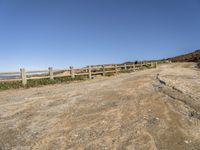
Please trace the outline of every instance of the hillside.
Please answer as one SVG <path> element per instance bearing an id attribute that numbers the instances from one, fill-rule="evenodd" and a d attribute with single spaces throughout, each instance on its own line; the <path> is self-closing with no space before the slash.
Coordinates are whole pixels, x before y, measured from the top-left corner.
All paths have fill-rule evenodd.
<path id="1" fill-rule="evenodd" d="M 166 59 L 168 60 L 171 60 L 173 62 L 196 62 L 200 60 L 200 50 L 198 50 L 194 51 L 194 52 L 182 55 L 170 58 Z"/>
<path id="2" fill-rule="evenodd" d="M 128 61 L 121 64 L 127 64 L 127 65 L 135 63 L 141 63 L 150 62 L 157 61 L 158 63 L 161 62 L 161 63 L 163 62 L 170 61 L 175 62 L 200 62 L 200 54 L 200 49 L 198 50 L 197 50 L 193 52 L 186 54 L 181 55 L 170 58 L 158 60 L 141 61 L 137 61 L 133 62 L 134 61 Z M 199 67 L 200 65 L 200 63 L 199 63 Z"/>

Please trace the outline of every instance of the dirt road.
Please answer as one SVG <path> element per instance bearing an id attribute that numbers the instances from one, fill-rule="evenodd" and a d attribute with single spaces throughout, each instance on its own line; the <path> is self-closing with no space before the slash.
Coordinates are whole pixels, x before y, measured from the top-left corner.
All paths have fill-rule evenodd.
<path id="1" fill-rule="evenodd" d="M 73 150 L 84 149 L 90 150 L 99 149 L 117 149 L 121 150 L 125 149 L 134 150 L 200 150 L 200 70 L 196 68 L 194 63 L 178 63 L 176 64 L 167 64 L 159 66 L 157 69 L 144 70 L 127 74 L 122 74 L 112 77 L 108 77 L 75 83 L 54 85 L 37 88 L 27 89 L 11 90 L 0 92 L 0 149 L 16 149 L 20 150 L 37 149 L 43 150 L 50 149 L 75 149 Z"/>

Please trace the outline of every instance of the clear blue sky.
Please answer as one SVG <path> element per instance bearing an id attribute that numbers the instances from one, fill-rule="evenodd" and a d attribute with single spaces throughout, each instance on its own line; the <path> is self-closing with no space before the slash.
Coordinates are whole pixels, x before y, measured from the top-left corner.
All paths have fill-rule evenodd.
<path id="1" fill-rule="evenodd" d="M 21 67 L 29 69 L 45 69 L 50 66 L 57 68 L 64 68 L 72 65 L 76 67 L 83 66 L 90 64 L 119 63 L 126 61 L 130 61 L 148 59 L 155 59 L 164 58 L 189 52 L 200 48 L 200 0 L 0 0 L 0 71 L 17 70 Z"/>

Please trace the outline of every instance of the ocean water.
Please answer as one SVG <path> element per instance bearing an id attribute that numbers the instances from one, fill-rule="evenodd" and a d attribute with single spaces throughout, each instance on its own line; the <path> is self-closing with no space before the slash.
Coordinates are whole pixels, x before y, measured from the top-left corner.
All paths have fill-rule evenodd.
<path id="1" fill-rule="evenodd" d="M 0 79 L 5 79 L 18 78 L 22 75 L 19 74 L 10 74 L 12 75 L 6 74 L 0 74 Z M 44 72 L 40 73 L 27 73 L 27 77 L 34 76 L 41 76 L 48 75 L 48 73 L 44 73 L 46 72 L 42 73 Z"/>
<path id="2" fill-rule="evenodd" d="M 0 75 L 0 79 L 2 79 L 9 78 L 7 79 L 11 78 L 15 78 L 21 76 L 19 75 Z"/>

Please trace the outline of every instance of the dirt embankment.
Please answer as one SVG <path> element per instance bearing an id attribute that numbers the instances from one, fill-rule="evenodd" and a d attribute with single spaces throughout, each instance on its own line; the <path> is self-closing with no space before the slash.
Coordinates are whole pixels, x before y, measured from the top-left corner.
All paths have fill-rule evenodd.
<path id="1" fill-rule="evenodd" d="M 12 90 L 0 92 L 0 149 L 39 149 L 43 150 L 48 149 L 113 149 L 148 150 L 199 150 L 200 148 L 200 91 L 200 71 L 196 68 L 194 63 L 178 63 L 172 64 L 162 65 L 155 69 L 141 71 L 128 74 L 121 74 L 117 76 L 107 78 L 103 78 L 77 83 L 48 86 L 39 88 Z"/>

